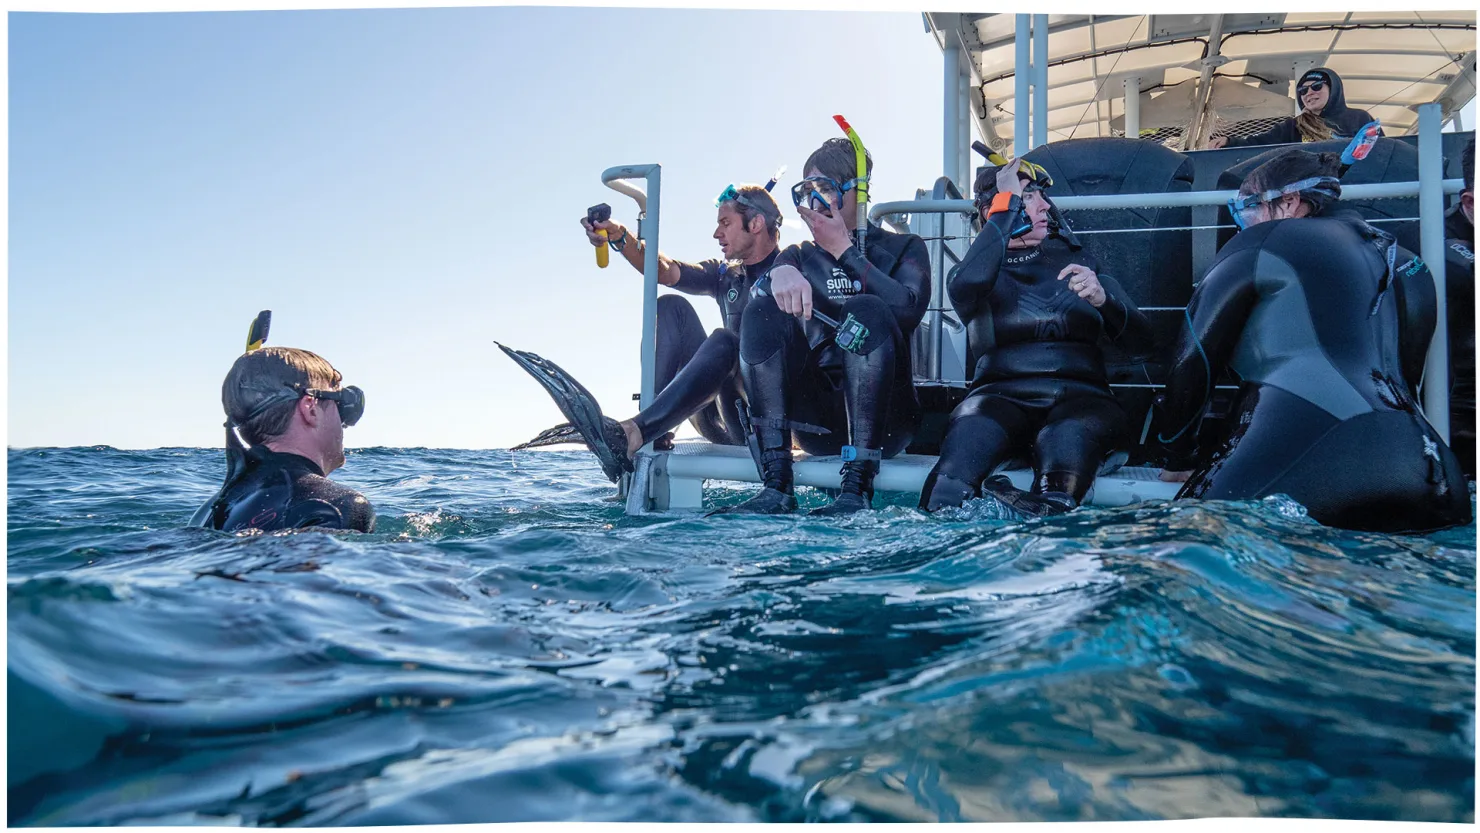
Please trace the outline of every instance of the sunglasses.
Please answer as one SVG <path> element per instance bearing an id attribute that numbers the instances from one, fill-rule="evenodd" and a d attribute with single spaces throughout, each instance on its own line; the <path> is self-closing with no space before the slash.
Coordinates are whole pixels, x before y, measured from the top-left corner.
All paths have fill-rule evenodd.
<path id="1" fill-rule="evenodd" d="M 1297 87 L 1297 97 L 1303 97 L 1308 93 L 1313 91 L 1317 92 L 1323 90 L 1326 86 L 1326 81 L 1315 81 L 1308 84 Z"/>

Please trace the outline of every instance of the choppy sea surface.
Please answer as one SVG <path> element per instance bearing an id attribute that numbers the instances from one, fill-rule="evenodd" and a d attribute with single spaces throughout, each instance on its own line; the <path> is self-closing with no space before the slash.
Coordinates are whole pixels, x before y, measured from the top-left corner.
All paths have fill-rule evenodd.
<path id="1" fill-rule="evenodd" d="M 1045 521 L 1011 521 L 984 503 L 932 518 L 913 510 L 914 495 L 886 495 L 878 511 L 842 520 L 626 515 L 585 453 L 372 449 L 355 451 L 336 478 L 366 493 L 380 514 L 376 534 L 227 534 L 183 527 L 224 471 L 219 450 L 122 451 L 104 447 L 8 451 L 8 819 L 11 825 L 225 824 L 322 826 L 551 820 L 696 821 L 1135 820 L 1224 815 L 1474 821 L 1476 607 L 1475 526 L 1414 538 L 1322 528 L 1287 499 L 1089 509 Z M 735 503 L 747 490 L 710 485 L 706 500 Z M 826 498 L 803 489 L 807 507 Z"/>

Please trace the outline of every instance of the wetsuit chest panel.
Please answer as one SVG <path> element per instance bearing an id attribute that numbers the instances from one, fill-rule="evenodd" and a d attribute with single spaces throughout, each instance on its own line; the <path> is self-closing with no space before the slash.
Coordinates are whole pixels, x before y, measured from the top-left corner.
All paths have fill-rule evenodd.
<path id="1" fill-rule="evenodd" d="M 1072 262 L 1094 268 L 1090 259 L 1070 252 L 1039 247 L 1031 250 L 1009 250 L 1003 261 L 1002 274 L 988 300 L 994 322 L 995 344 L 1000 345 L 1033 341 L 1077 341 L 1093 344 L 1099 339 L 1104 325 L 1099 313 L 1090 303 L 1068 288 L 1068 281 L 1057 280 L 1060 272 Z"/>
<path id="2" fill-rule="evenodd" d="M 743 312 L 750 299 L 752 288 L 759 279 L 766 275 L 772 266 L 779 251 L 774 251 L 759 263 L 746 266 L 739 266 L 731 264 L 721 266 L 719 286 L 715 294 L 725 328 L 739 336 Z"/>
<path id="3" fill-rule="evenodd" d="M 1334 364 L 1316 330 L 1309 298 L 1299 276 L 1287 261 L 1267 249 L 1259 253 L 1255 284 L 1260 299 L 1249 316 L 1230 361 L 1230 366 L 1245 382 L 1273 386 L 1300 397 L 1342 420 L 1373 410 L 1372 406 Z"/>

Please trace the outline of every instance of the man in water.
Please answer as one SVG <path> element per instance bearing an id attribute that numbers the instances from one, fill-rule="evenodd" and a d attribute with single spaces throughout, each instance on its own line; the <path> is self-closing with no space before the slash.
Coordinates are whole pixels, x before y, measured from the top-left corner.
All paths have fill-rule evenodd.
<path id="1" fill-rule="evenodd" d="M 746 442 L 737 409 L 744 395 L 738 373 L 740 320 L 754 282 L 768 271 L 776 257 L 782 215 L 767 185 L 728 186 L 716 201 L 717 211 L 715 237 L 724 259 L 709 259 L 696 264 L 677 261 L 659 252 L 659 283 L 688 294 L 713 296 L 718 304 L 725 327 L 706 336 L 692 306 L 682 296 L 666 295 L 657 298 L 655 399 L 648 407 L 621 423 L 602 416 L 590 394 L 564 371 L 533 354 L 505 351 L 543 383 L 566 414 L 596 413 L 600 420 L 579 420 L 549 429 L 519 449 L 584 439 L 614 483 L 631 465 L 636 452 L 648 442 L 671 440 L 671 431 L 688 418 L 704 439 L 717 444 L 738 445 Z M 620 222 L 580 220 L 592 245 L 610 244 L 640 273 L 645 263 L 644 243 L 635 239 Z"/>
<path id="2" fill-rule="evenodd" d="M 358 387 L 340 388 L 341 376 L 326 360 L 306 350 L 277 346 L 254 349 L 238 358 L 222 384 L 222 403 L 227 416 L 227 478 L 220 491 L 197 512 L 191 524 L 231 532 L 247 529 L 267 531 L 313 527 L 373 532 L 375 515 L 370 503 L 357 492 L 327 479 L 327 475 L 344 464 L 343 428 L 355 424 L 363 413 L 364 397 Z"/>
<path id="3" fill-rule="evenodd" d="M 1436 320 L 1435 284 L 1426 266 L 1387 233 L 1338 208 L 1340 156 L 1290 149 L 1251 171 L 1229 209 L 1241 231 L 1222 249 L 1191 297 L 1170 370 L 1158 438 L 1168 448 L 1167 480 L 1192 470 L 1178 498 L 1249 499 L 1284 493 L 1303 505 L 1314 520 L 1335 527 L 1391 532 L 1426 531 L 1470 522 L 1469 492 L 1457 458 L 1420 413 L 1416 393 Z M 1213 448 L 1196 452 L 1199 419 L 1224 368 L 1232 369 L 1242 383 L 1228 417 L 1229 435 Z"/>
<path id="4" fill-rule="evenodd" d="M 904 451 L 918 426 L 920 410 L 913 383 L 909 338 L 926 311 L 930 296 L 930 270 L 926 246 L 920 236 L 893 233 L 863 221 L 863 235 L 858 235 L 858 187 L 873 169 L 870 157 L 859 172 L 858 151 L 849 139 L 837 138 L 824 143 L 806 162 L 803 181 L 793 187 L 793 198 L 814 239 L 783 251 L 745 310 L 740 339 L 741 371 L 750 405 L 751 447 L 764 487 L 755 497 L 725 511 L 774 514 L 796 509 L 792 478 L 792 435 L 809 454 L 843 454 L 841 493 L 833 503 L 813 514 L 838 515 L 870 508 L 879 461 Z M 842 325 L 835 329 L 813 314 L 816 310 Z"/>
<path id="5" fill-rule="evenodd" d="M 1450 395 L 1450 444 L 1459 458 L 1466 475 L 1473 479 L 1476 473 L 1475 418 L 1475 363 L 1473 190 L 1475 145 L 1472 140 L 1462 155 L 1464 187 L 1459 202 L 1446 216 L 1445 231 L 1447 324 L 1449 341 Z"/>

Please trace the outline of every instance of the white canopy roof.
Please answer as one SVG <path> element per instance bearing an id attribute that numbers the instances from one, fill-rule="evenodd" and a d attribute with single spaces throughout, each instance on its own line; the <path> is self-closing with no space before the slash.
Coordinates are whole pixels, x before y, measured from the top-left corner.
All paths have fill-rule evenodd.
<path id="1" fill-rule="evenodd" d="M 1139 79 L 1142 129 L 1189 126 L 1198 110 L 1204 66 L 1210 67 L 1208 112 L 1221 124 L 1296 114 L 1292 85 L 1309 67 L 1327 66 L 1342 76 L 1348 106 L 1364 109 L 1382 121 L 1388 136 L 1416 131 L 1418 105 L 1439 100 L 1447 117 L 1475 96 L 1476 14 L 1473 10 L 1431 12 L 1389 12 L 1192 15 L 1048 15 L 1048 121 L 1050 140 L 1111 135 L 1123 128 L 1126 78 Z M 957 42 L 969 57 L 975 93 L 971 96 L 972 112 L 986 141 L 996 149 L 1011 148 L 1014 128 L 1015 14 L 928 13 L 925 17 L 942 46 Z"/>

